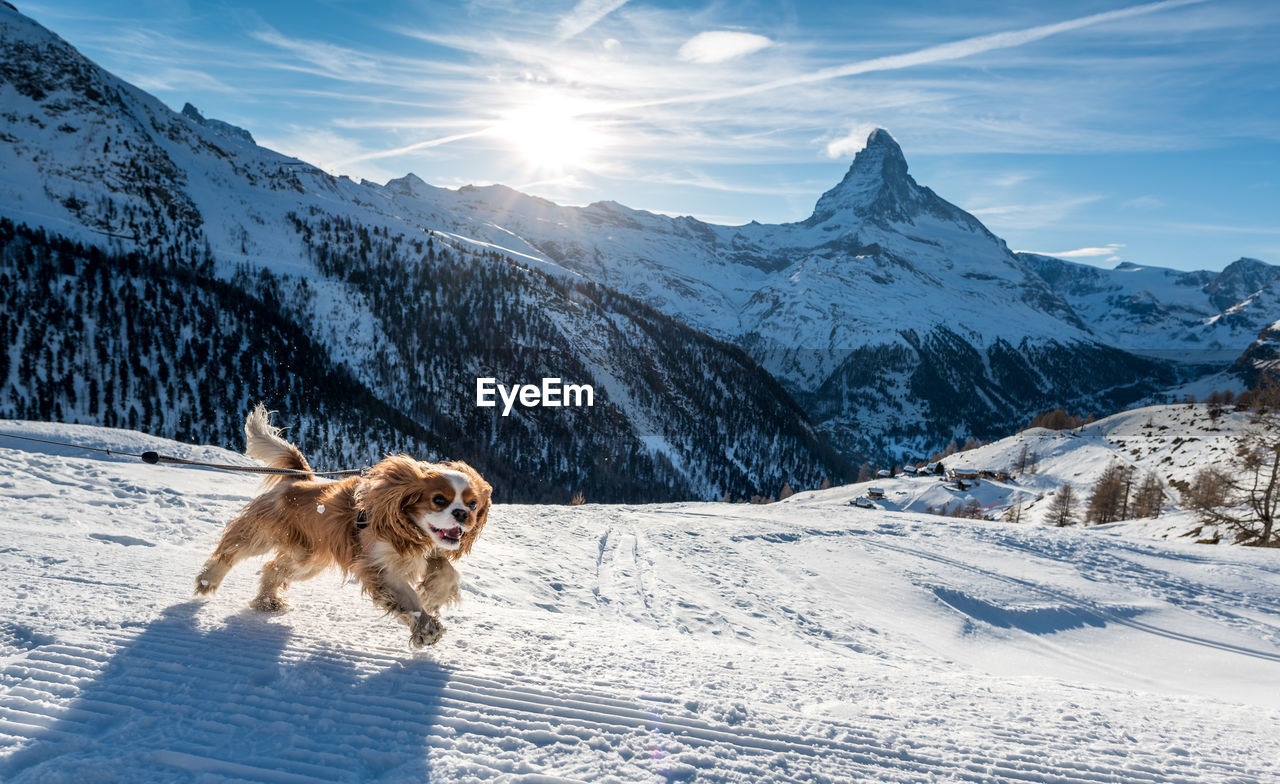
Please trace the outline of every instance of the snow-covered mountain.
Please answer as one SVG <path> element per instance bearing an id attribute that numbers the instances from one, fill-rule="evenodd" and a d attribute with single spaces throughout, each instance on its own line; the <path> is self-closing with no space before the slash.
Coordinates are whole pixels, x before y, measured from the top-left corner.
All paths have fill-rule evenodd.
<path id="1" fill-rule="evenodd" d="M 1124 262 L 1110 270 L 1035 254 L 1021 253 L 1017 255 L 1050 284 L 1103 342 L 1129 351 L 1191 362 L 1219 363 L 1236 359 L 1261 329 L 1280 316 L 1280 267 L 1249 258 L 1239 258 L 1219 272 L 1199 271 L 1185 272 Z"/>
<path id="2" fill-rule="evenodd" d="M 158 260 L 198 259 L 224 280 L 238 280 L 273 302 L 371 393 L 440 436 L 439 423 L 464 421 L 463 431 L 485 431 L 461 387 L 480 370 L 467 360 L 447 368 L 407 328 L 434 331 L 408 303 L 451 301 L 436 253 L 469 260 L 507 281 L 542 292 L 497 300 L 485 323 L 499 324 L 513 314 L 536 322 L 537 346 L 505 326 L 492 329 L 486 375 L 565 374 L 560 357 L 601 387 L 629 430 L 622 453 L 641 451 L 670 465 L 701 493 L 775 492 L 785 478 L 778 461 L 799 461 L 795 479 L 810 483 L 843 470 L 816 439 L 806 417 L 846 456 L 889 458 L 928 454 L 954 438 L 998 438 L 1054 405 L 1102 414 L 1155 395 L 1194 372 L 1160 357 L 1136 355 L 1089 307 L 1078 308 L 1028 260 L 1012 252 L 977 220 L 914 181 L 898 143 L 884 130 L 874 131 L 841 182 L 819 198 L 809 219 L 795 223 L 728 227 L 640 211 L 610 202 L 568 208 L 500 186 L 442 189 L 410 174 L 381 185 L 331 177 L 306 163 L 257 146 L 244 130 L 205 118 L 191 106 L 181 115 L 99 68 L 36 23 L 3 7 L 0 79 L 0 210 L 13 220 L 115 254 L 141 253 Z M 1248 287 L 1263 273 L 1241 267 L 1206 294 L 1210 302 L 1244 298 L 1223 309 L 1211 340 L 1238 355 L 1256 334 L 1229 325 L 1272 306 Z M 492 436 L 482 447 L 531 454 L 542 423 Z M 695 329 L 739 347 L 705 341 L 710 362 L 686 367 L 679 346 L 699 341 Z M 744 388 L 764 390 L 747 410 L 726 414 L 719 407 Z M 738 444 L 721 424 L 725 416 L 763 423 Z M 527 463 L 541 482 L 575 449 Z M 770 432 L 788 433 L 782 455 L 743 458 L 771 440 Z M 386 296 L 386 275 L 416 288 L 403 300 Z M 602 309 L 584 321 L 571 315 L 587 301 Z M 675 384 L 681 417 L 666 416 Z M 674 320 L 661 327 L 646 305 Z M 1160 342 L 1153 326 L 1141 347 Z M 519 361 L 505 348 L 523 346 Z"/>
<path id="3" fill-rule="evenodd" d="M 412 175 L 389 182 L 386 189 L 407 214 L 528 255 L 631 294 L 688 323 L 742 346 L 790 388 L 840 447 L 853 454 L 893 455 L 925 453 L 954 437 L 1001 435 L 1039 411 L 1058 404 L 1106 412 L 1156 391 L 1176 378 L 1171 366 L 1116 350 L 1089 326 L 1041 275 L 970 215 L 914 181 L 900 147 L 886 131 L 875 130 L 839 184 L 821 196 L 808 220 L 778 225 L 715 226 L 688 217 L 672 218 L 604 202 L 581 208 L 561 206 L 498 186 L 449 190 L 432 187 Z"/>
<path id="4" fill-rule="evenodd" d="M 192 580 L 226 522 L 254 492 L 257 479 L 209 471 L 148 466 L 132 459 L 0 439 L 0 593 L 12 599 L 0 604 L 0 779 L 10 784 L 59 781 L 470 782 L 1030 782 L 1263 784 L 1280 778 L 1280 593 L 1273 550 L 1201 546 L 1094 531 L 939 518 L 918 513 L 855 509 L 819 492 L 764 506 L 717 504 L 553 507 L 497 505 L 474 551 L 461 562 L 463 601 L 443 617 L 449 631 L 436 647 L 411 654 L 406 632 L 334 572 L 291 586 L 292 610 L 266 615 L 247 610 L 262 558 L 239 566 L 210 601 L 190 600 Z M 133 452 L 149 449 L 217 462 L 238 457 L 119 430 L 4 421 L 1 431 Z"/>
<path id="5" fill-rule="evenodd" d="M 842 476 L 848 464 L 819 437 L 789 395 L 741 351 L 674 321 L 636 300 L 585 280 L 547 276 L 529 257 L 512 257 L 405 217 L 386 189 L 351 182 L 253 144 L 250 135 L 189 110 L 182 114 L 104 71 L 41 26 L 6 6 L 0 14 L 0 217 L 7 218 L 0 255 L 8 284 L 0 325 L 11 351 L 0 379 L 0 410 L 18 416 L 57 416 L 74 421 L 130 423 L 158 433 L 238 446 L 237 421 L 257 397 L 284 409 L 286 420 L 317 437 L 302 448 L 332 463 L 415 443 L 477 464 L 513 499 L 566 501 L 578 490 L 595 500 L 775 495 L 785 484 L 811 487 Z M 492 377 L 509 386 L 551 378 L 594 387 L 594 408 L 520 409 L 513 417 L 475 404 L 477 377 Z M 309 363 L 265 342 L 299 334 L 316 359 Z M 378 422 L 353 449 L 348 429 L 360 422 Z M 352 383 L 328 384 L 335 366 Z"/>
<path id="6" fill-rule="evenodd" d="M 1256 339 L 1232 366 L 1233 370 L 1251 387 L 1257 384 L 1263 375 L 1273 380 L 1280 380 L 1280 320 L 1263 327 Z"/>

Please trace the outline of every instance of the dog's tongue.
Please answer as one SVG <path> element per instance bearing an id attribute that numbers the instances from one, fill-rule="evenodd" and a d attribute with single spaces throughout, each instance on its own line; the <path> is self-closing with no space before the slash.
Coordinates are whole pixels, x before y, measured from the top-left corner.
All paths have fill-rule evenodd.
<path id="1" fill-rule="evenodd" d="M 440 533 L 443 537 L 453 539 L 460 539 L 462 535 L 462 529 L 458 527 L 446 530 L 440 530 Z"/>

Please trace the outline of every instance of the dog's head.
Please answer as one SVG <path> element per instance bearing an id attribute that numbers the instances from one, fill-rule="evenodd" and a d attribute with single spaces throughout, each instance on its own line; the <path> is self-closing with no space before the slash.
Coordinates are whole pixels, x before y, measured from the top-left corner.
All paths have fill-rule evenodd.
<path id="1" fill-rule="evenodd" d="M 415 460 L 405 454 L 386 458 L 370 470 L 364 501 L 371 523 L 386 529 L 380 533 L 418 541 L 424 533 L 437 548 L 444 551 L 449 558 L 456 558 L 469 551 L 487 520 L 492 488 L 473 468 L 462 462 L 431 463 Z"/>

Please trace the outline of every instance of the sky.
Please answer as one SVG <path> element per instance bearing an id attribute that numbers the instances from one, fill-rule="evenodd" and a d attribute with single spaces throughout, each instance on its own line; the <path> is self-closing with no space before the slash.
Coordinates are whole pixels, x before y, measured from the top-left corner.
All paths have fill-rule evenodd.
<path id="1" fill-rule="evenodd" d="M 916 181 L 977 216 L 1010 246 L 1110 268 L 1121 261 L 1186 269 L 1219 269 L 1242 255 L 1280 264 L 1280 4 L 1270 0 L 1064 0 L 1057 2 L 685 2 L 634 0 L 347 2 L 17 1 L 17 6 L 103 66 L 179 110 L 189 100 L 205 114 L 246 128 L 259 143 L 353 178 L 381 182 L 411 172 L 440 187 L 500 183 L 568 205 L 613 200 L 632 207 L 728 224 L 803 220 L 823 192 L 838 182 L 871 129 L 883 127 L 899 140 Z"/>

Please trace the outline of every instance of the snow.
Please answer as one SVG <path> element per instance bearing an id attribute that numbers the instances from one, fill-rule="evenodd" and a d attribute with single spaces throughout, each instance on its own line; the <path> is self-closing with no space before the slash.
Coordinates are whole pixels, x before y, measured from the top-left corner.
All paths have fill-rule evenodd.
<path id="1" fill-rule="evenodd" d="M 256 477 L 145 464 L 132 459 L 0 438 L 0 591 L 13 598 L 0 609 L 0 781 L 72 781 L 761 781 L 1266 782 L 1280 777 L 1280 576 L 1274 552 L 1139 538 L 1125 533 L 953 520 L 913 512 L 855 509 L 840 501 L 855 488 L 804 493 L 771 505 L 498 506 L 463 570 L 464 604 L 443 619 L 450 630 L 436 647 L 411 654 L 405 632 L 333 572 L 291 587 L 293 610 L 275 615 L 249 611 L 256 563 L 240 566 L 208 602 L 191 599 L 192 581 L 224 524 L 255 491 Z M 244 460 L 221 450 L 168 443 L 139 434 L 65 425 L 3 422 L 0 431 L 133 451 L 146 448 L 203 459 Z"/>
<path id="2" fill-rule="evenodd" d="M 846 504 L 874 489 L 882 489 L 886 498 L 877 505 L 890 510 L 920 512 L 953 508 L 976 498 L 987 517 L 995 517 L 1014 504 L 1024 504 L 1024 521 L 1043 522 L 1052 495 L 1065 484 L 1072 484 L 1077 496 L 1075 521 L 1082 521 L 1092 487 L 1110 465 L 1117 463 L 1135 468 L 1138 483 L 1146 476 L 1158 477 L 1165 485 L 1166 502 L 1160 517 L 1112 524 L 1105 528 L 1160 538 L 1181 537 L 1202 529 L 1192 514 L 1181 509 L 1173 481 L 1191 481 L 1200 470 L 1232 457 L 1239 434 L 1251 427 L 1252 413 L 1226 409 L 1216 421 L 1208 417 L 1208 405 L 1183 403 L 1130 409 L 1078 428 L 1058 431 L 1033 427 L 1009 437 L 943 458 L 947 469 L 1017 473 L 1011 469 L 1024 446 L 1037 457 L 1035 470 L 1004 480 L 982 478 L 961 491 L 944 477 L 927 474 L 872 480 L 826 491 L 813 491 L 799 495 L 834 505 Z M 1210 538 L 1218 530 L 1206 527 L 1197 537 Z"/>

